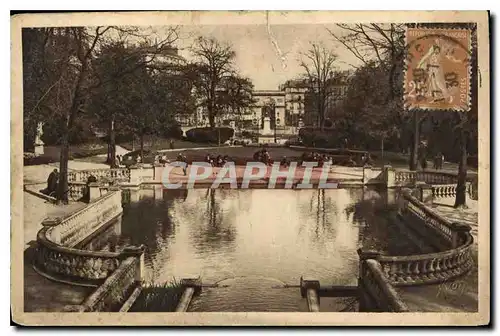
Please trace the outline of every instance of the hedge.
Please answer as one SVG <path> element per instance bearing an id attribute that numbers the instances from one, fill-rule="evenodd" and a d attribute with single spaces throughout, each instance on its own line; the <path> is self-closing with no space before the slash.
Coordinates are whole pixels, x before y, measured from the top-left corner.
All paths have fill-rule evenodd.
<path id="1" fill-rule="evenodd" d="M 187 140 L 194 142 L 207 143 L 218 143 L 220 138 L 220 144 L 225 142 L 234 136 L 234 129 L 227 127 L 221 127 L 212 129 L 208 127 L 204 127 L 202 128 L 195 128 L 191 129 L 186 132 L 186 136 Z"/>

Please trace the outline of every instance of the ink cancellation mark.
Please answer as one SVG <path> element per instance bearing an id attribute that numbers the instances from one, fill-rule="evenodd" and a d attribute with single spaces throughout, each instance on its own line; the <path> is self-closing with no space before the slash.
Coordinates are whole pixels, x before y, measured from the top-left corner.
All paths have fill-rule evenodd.
<path id="1" fill-rule="evenodd" d="M 470 110 L 471 74 L 471 29 L 439 28 L 412 28 L 408 27 L 406 31 L 406 46 L 407 50 L 405 62 L 404 103 L 406 109 L 411 110 L 419 109 L 426 110 L 443 110 L 466 111 Z"/>

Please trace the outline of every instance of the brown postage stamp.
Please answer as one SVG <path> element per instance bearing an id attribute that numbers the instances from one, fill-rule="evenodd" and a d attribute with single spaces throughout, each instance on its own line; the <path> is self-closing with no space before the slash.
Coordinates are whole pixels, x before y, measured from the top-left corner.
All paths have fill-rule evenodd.
<path id="1" fill-rule="evenodd" d="M 32 14 L 11 17 L 12 120 L 11 165 L 11 306 L 13 322 L 23 325 L 104 326 L 250 325 L 254 326 L 485 325 L 490 323 L 490 227 L 489 12 L 370 11 L 169 11 L 144 12 Z"/>
<path id="2" fill-rule="evenodd" d="M 471 29 L 447 29 L 425 28 L 406 28 L 406 40 L 407 48 L 405 86 L 406 92 L 405 101 L 407 109 L 446 110 L 468 111 L 470 107 L 471 69 Z"/>

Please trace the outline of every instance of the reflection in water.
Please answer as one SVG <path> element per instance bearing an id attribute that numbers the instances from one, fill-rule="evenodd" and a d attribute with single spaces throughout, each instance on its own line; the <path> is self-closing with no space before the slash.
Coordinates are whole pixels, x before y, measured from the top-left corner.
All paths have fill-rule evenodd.
<path id="1" fill-rule="evenodd" d="M 378 192 L 361 189 L 266 190 L 254 189 L 245 190 L 223 189 L 157 190 L 141 190 L 139 197 L 130 197 L 131 203 L 125 205 L 119 244 L 146 245 L 146 280 L 162 283 L 169 280 L 200 276 L 204 283 L 215 283 L 224 279 L 232 279 L 240 286 L 247 286 L 270 282 L 298 285 L 300 276 L 320 280 L 322 284 L 348 285 L 356 283 L 358 268 L 357 247 L 387 248 L 389 231 L 387 222 L 380 219 L 385 213 L 385 199 Z M 299 310 L 300 296 L 297 289 L 289 290 L 275 296 L 270 295 L 281 302 L 262 304 L 261 309 L 252 306 L 254 310 L 273 310 L 280 305 Z M 193 309 L 208 310 L 212 303 L 224 297 L 219 290 L 210 290 L 203 294 Z M 233 310 L 245 310 L 250 303 L 235 303 L 238 290 L 231 295 L 231 302 L 239 307 Z M 256 297 L 261 294 L 256 289 L 245 291 L 245 297 Z"/>

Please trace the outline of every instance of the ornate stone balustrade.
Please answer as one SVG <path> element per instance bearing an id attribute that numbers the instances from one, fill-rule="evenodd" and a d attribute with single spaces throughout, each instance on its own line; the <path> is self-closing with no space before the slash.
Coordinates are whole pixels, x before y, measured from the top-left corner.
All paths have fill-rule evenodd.
<path id="1" fill-rule="evenodd" d="M 81 199 L 84 195 L 86 191 L 87 187 L 87 186 L 86 182 L 78 182 L 74 181 L 72 182 L 68 182 L 69 192 L 69 199 L 75 201 Z"/>
<path id="2" fill-rule="evenodd" d="M 442 184 L 432 185 L 432 195 L 434 199 L 447 198 L 455 197 L 456 195 L 456 187 L 457 187 L 456 183 L 452 184 Z M 466 182 L 466 192 L 472 199 L 472 183 L 468 182 Z"/>
<path id="3" fill-rule="evenodd" d="M 47 225 L 51 227 L 46 233 L 47 238 L 53 242 L 68 247 L 72 247 L 85 238 L 97 229 L 122 213 L 121 196 L 121 190 L 113 190 L 89 204 L 84 208 L 63 219 L 44 221 L 43 225 Z"/>
<path id="4" fill-rule="evenodd" d="M 48 219 L 43 222 L 44 227 L 38 232 L 37 241 L 37 252 L 34 266 L 39 272 L 55 280 L 91 285 L 101 282 L 117 269 L 124 257 L 124 253 L 105 252 L 80 250 L 75 248 L 78 243 L 107 223 L 122 213 L 121 199 L 121 190 L 113 190 L 71 215 L 63 219 L 59 218 Z"/>
<path id="5" fill-rule="evenodd" d="M 384 272 L 390 283 L 396 286 L 405 286 L 427 284 L 440 283 L 451 280 L 469 271 L 473 265 L 471 250 L 473 240 L 471 235 L 467 233 L 465 237 L 466 241 L 462 246 L 447 251 L 429 254 L 406 256 L 380 256 L 376 259 L 381 265 Z"/>
<path id="6" fill-rule="evenodd" d="M 442 172 L 430 171 L 395 171 L 395 186 L 413 186 L 418 181 L 424 182 L 428 184 L 451 184 L 457 182 L 457 176 L 454 174 Z"/>
<path id="7" fill-rule="evenodd" d="M 386 278 L 393 286 L 405 286 L 440 283 L 451 280 L 468 272 L 473 266 L 472 248 L 473 238 L 470 232 L 470 226 L 463 224 L 451 222 L 431 209 L 411 195 L 408 191 L 404 191 L 401 198 L 401 211 L 406 221 L 411 221 L 412 225 L 419 225 L 424 226 L 432 232 L 437 234 L 447 242 L 446 247 L 441 251 L 434 253 L 406 256 L 388 256 L 375 251 L 359 251 L 361 264 L 364 260 L 371 259 L 375 260 L 380 264 Z"/>
<path id="8" fill-rule="evenodd" d="M 68 182 L 69 194 L 69 199 L 73 201 L 77 201 L 82 199 L 85 195 L 87 191 L 88 186 L 86 182 Z M 97 190 L 92 190 L 91 201 L 105 195 L 110 189 L 110 186 L 105 183 L 98 183 L 93 185 L 97 187 Z"/>
<path id="9" fill-rule="evenodd" d="M 432 229 L 449 243 L 451 248 L 457 248 L 460 244 L 459 237 L 463 232 L 467 232 L 471 228 L 466 225 L 452 222 L 423 203 L 411 195 L 409 191 L 403 191 L 401 199 L 400 212 L 409 220 L 415 220 L 422 225 Z"/>
<path id="10" fill-rule="evenodd" d="M 45 227 L 38 233 L 37 242 L 38 243 L 36 257 L 34 261 L 34 266 L 38 272 L 48 277 L 58 281 L 89 285 L 95 285 L 101 282 L 109 276 L 117 269 L 121 262 L 119 253 L 81 250 L 67 247 L 59 245 L 49 240 L 46 235 L 49 228 Z"/>
<path id="11" fill-rule="evenodd" d="M 395 184 L 398 186 L 404 186 L 413 185 L 416 181 L 416 172 L 412 171 L 396 171 L 395 174 Z"/>
<path id="12" fill-rule="evenodd" d="M 113 169 L 105 168 L 100 169 L 82 170 L 75 171 L 68 172 L 68 182 L 86 182 L 91 175 L 96 177 L 99 180 L 106 179 L 116 181 L 121 181 L 128 182 L 130 179 L 130 172 L 128 168 L 111 168 Z"/>
<path id="13" fill-rule="evenodd" d="M 362 259 L 360 262 L 360 277 L 358 285 L 359 297 L 359 312 L 408 312 L 409 310 L 404 302 L 394 288 L 390 283 L 385 274 L 380 263 L 376 260 L 372 259 Z"/>
<path id="14" fill-rule="evenodd" d="M 426 183 L 429 184 L 448 184 L 457 183 L 457 177 L 455 174 L 443 172 L 429 171 L 419 171 L 417 172 L 416 173 L 417 177 L 417 181 L 421 181 Z"/>

